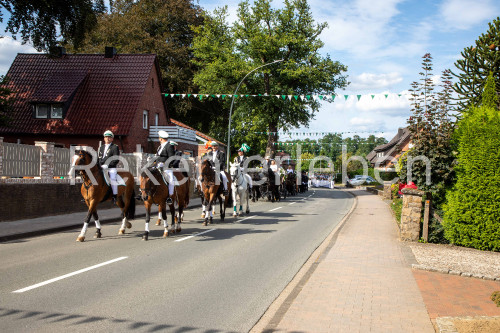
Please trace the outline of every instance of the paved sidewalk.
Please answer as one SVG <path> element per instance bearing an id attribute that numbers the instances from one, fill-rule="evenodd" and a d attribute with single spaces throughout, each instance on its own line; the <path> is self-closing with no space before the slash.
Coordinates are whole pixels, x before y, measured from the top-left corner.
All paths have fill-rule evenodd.
<path id="1" fill-rule="evenodd" d="M 282 306 L 276 313 L 265 315 L 252 331 L 259 329 L 270 332 L 435 332 L 427 310 L 401 243 L 398 239 L 398 230 L 388 206 L 379 197 L 362 190 L 351 190 L 357 197 L 357 205 L 341 228 L 336 239 L 330 240 L 330 246 L 316 262 L 315 269 L 305 282 L 297 284 L 290 294 L 295 296 L 290 305 Z"/>
<path id="2" fill-rule="evenodd" d="M 0 222 L 0 241 L 7 241 L 22 238 L 41 235 L 53 232 L 72 229 L 73 228 L 81 228 L 88 212 L 80 212 L 76 213 L 66 214 L 52 216 L 5 222 Z M 101 224 L 111 223 L 121 221 L 121 209 L 117 207 L 115 208 L 98 210 L 99 220 Z M 135 219 L 145 219 L 145 209 L 143 203 L 138 201 L 136 204 L 136 210 Z M 196 207 L 201 207 L 201 199 L 197 197 L 190 199 L 189 208 Z M 152 210 L 152 220 L 156 221 L 157 210 L 155 205 Z M 93 218 L 89 221 L 93 223 Z"/>

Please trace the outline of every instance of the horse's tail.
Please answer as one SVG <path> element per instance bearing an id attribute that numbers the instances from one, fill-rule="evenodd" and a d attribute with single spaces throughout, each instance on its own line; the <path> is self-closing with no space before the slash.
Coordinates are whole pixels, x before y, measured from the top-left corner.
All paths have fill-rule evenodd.
<path id="1" fill-rule="evenodd" d="M 131 194 L 130 198 L 129 199 L 129 205 L 127 209 L 126 214 L 127 219 L 134 219 L 135 217 L 136 206 L 135 193 L 135 189 L 134 189 Z"/>

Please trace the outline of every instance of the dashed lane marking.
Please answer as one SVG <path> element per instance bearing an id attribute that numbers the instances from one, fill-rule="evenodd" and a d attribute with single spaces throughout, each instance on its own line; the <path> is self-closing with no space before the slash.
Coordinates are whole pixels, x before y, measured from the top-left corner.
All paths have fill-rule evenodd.
<path id="1" fill-rule="evenodd" d="M 269 210 L 269 212 L 277 210 L 282 208 L 284 207 L 279 207 Z"/>
<path id="2" fill-rule="evenodd" d="M 108 261 L 92 266 L 83 269 L 67 274 L 39 283 L 31 286 L 13 291 L 13 293 L 21 293 L 40 287 L 60 280 L 79 274 L 98 268 L 127 258 L 129 257 L 120 257 L 115 259 Z"/>
<path id="3" fill-rule="evenodd" d="M 180 242 L 185 240 L 190 239 L 197 236 L 210 232 L 215 230 L 217 229 L 212 229 L 202 232 L 189 236 L 176 240 L 174 241 L 176 242 Z"/>

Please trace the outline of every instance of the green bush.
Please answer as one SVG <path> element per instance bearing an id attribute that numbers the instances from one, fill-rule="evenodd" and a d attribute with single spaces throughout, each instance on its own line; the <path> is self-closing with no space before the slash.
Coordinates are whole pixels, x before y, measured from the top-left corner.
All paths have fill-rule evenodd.
<path id="1" fill-rule="evenodd" d="M 459 123 L 458 132 L 458 153 L 457 182 L 452 190 L 447 194 L 447 202 L 444 207 L 444 226 L 445 236 L 451 243 L 483 250 L 500 251 L 500 130 L 500 118 L 497 110 L 482 106 L 478 108 L 472 108 Z"/>
<path id="2" fill-rule="evenodd" d="M 398 224 L 400 223 L 401 219 L 402 206 L 403 202 L 402 198 L 394 198 L 392 203 L 391 207 L 394 212 L 395 216 L 396 219 Z"/>
<path id="3" fill-rule="evenodd" d="M 500 291 L 497 291 L 493 292 L 491 296 L 491 300 L 498 306 L 496 307 L 500 307 Z"/>

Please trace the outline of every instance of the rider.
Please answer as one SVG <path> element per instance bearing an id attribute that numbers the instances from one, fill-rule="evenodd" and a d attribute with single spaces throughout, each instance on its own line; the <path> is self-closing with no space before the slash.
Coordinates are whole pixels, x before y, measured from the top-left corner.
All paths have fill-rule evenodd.
<path id="1" fill-rule="evenodd" d="M 252 179 L 249 174 L 244 171 L 245 163 L 246 159 L 247 161 L 247 157 L 245 156 L 245 152 L 249 152 L 250 148 L 247 144 L 244 143 L 238 151 L 238 156 L 234 158 L 234 163 L 239 163 L 240 167 L 246 178 L 249 185 L 249 189 L 250 197 L 251 199 L 252 187 Z"/>
<path id="2" fill-rule="evenodd" d="M 163 168 L 163 171 L 167 179 L 168 184 L 169 196 L 165 202 L 169 205 L 173 203 L 172 199 L 170 197 L 174 192 L 174 181 L 173 170 L 168 168 L 171 166 L 165 166 L 165 162 L 171 157 L 175 155 L 174 146 L 169 143 L 168 140 L 169 135 L 166 131 L 160 130 L 158 133 L 160 142 L 160 146 L 158 148 L 156 155 L 158 158 L 156 159 L 157 167 L 159 168 Z"/>
<path id="3" fill-rule="evenodd" d="M 118 185 L 116 181 L 117 171 L 116 167 L 119 161 L 118 159 L 108 160 L 111 156 L 119 156 L 119 147 L 115 144 L 113 144 L 114 134 L 110 130 L 104 131 L 104 140 L 105 144 L 100 146 L 98 155 L 99 163 L 103 169 L 108 171 L 109 176 L 113 195 L 112 198 L 113 203 L 116 203 L 118 189 Z"/>
<path id="4" fill-rule="evenodd" d="M 224 152 L 219 150 L 218 148 L 219 148 L 218 144 L 216 141 L 212 141 L 212 143 L 211 143 L 213 151 L 208 153 L 207 156 L 212 165 L 212 167 L 215 167 L 216 163 L 218 163 L 221 176 L 222 176 L 223 188 L 224 188 L 223 192 L 224 196 L 228 196 L 228 191 L 227 184 L 228 182 L 227 177 L 224 171 L 225 171 L 225 160 L 226 160 Z"/>
<path id="5" fill-rule="evenodd" d="M 294 175 L 295 171 L 293 169 L 291 164 L 289 164 L 287 170 L 286 169 L 287 174 L 289 173 L 293 173 Z"/>

